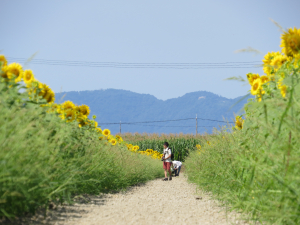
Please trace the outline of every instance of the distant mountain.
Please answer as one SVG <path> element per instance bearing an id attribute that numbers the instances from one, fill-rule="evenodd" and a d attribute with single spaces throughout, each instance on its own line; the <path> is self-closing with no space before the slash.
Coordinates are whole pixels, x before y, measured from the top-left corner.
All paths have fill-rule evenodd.
<path id="1" fill-rule="evenodd" d="M 106 90 L 84 91 L 76 91 L 56 93 L 56 102 L 60 103 L 64 101 L 69 100 L 79 105 L 84 104 L 88 105 L 91 110 L 91 116 L 96 114 L 99 125 L 103 128 L 109 128 L 114 133 L 119 133 L 119 122 L 125 123 L 130 122 L 156 121 L 167 120 L 173 120 L 191 118 L 195 118 L 198 114 L 198 133 L 206 132 L 211 133 L 213 127 L 218 127 L 224 123 L 209 120 L 218 120 L 222 121 L 226 120 L 232 122 L 234 117 L 234 113 L 238 113 L 242 109 L 248 98 L 241 100 L 242 96 L 231 100 L 209 92 L 203 91 L 194 92 L 186 94 L 184 96 L 163 101 L 149 94 L 140 94 L 129 91 L 113 89 Z M 196 119 L 184 120 L 164 122 L 133 124 L 122 124 L 122 132 L 137 132 L 141 133 L 145 132 L 152 133 L 195 133 Z M 105 125 L 105 123 L 116 123 L 118 124 Z"/>

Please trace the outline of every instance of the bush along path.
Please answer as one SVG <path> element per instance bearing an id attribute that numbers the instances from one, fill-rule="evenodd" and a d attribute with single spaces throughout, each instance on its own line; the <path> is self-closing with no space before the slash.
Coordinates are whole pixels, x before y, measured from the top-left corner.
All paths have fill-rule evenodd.
<path id="1" fill-rule="evenodd" d="M 160 179 L 153 180 L 141 185 L 130 187 L 127 191 L 114 194 L 103 194 L 99 196 L 93 196 L 85 197 L 86 203 L 76 203 L 71 206 L 58 207 L 56 210 L 49 211 L 46 217 L 40 216 L 24 219 L 22 224 L 38 224 L 75 225 L 79 224 L 84 225 L 113 224 L 130 224 L 134 225 L 149 224 L 153 225 L 158 224 L 202 224 L 216 225 L 237 224 L 247 224 L 239 219 L 240 215 L 233 212 L 227 212 L 225 208 L 218 206 L 218 202 L 212 200 L 208 195 L 198 192 L 195 185 L 188 183 L 183 173 L 178 177 L 173 177 L 172 181 L 163 181 Z"/>
<path id="2" fill-rule="evenodd" d="M 261 76 L 257 74 L 246 74 L 251 88 L 251 94 L 256 97 L 245 105 L 244 121 L 241 116 L 236 118 L 236 127 L 234 132 L 221 132 L 207 137 L 208 143 L 196 152 L 192 152 L 185 163 L 189 179 L 197 184 L 203 189 L 212 193 L 218 198 L 228 203 L 233 207 L 249 214 L 252 220 L 265 224 L 300 224 L 300 131 L 300 29 L 292 28 L 282 34 L 281 39 L 282 52 L 268 53 L 263 59 L 265 75 Z"/>
<path id="3" fill-rule="evenodd" d="M 48 86 L 37 81 L 30 70 L 23 71 L 22 66 L 16 63 L 8 64 L 4 56 L 0 56 L 0 197 L 0 218 L 7 218 L 12 219 L 29 213 L 33 214 L 42 208 L 47 209 L 51 203 L 57 204 L 69 201 L 73 196 L 83 194 L 97 194 L 114 190 L 120 190 L 132 185 L 143 182 L 163 176 L 159 153 L 152 151 L 146 154 L 137 152 L 138 146 L 128 147 L 121 137 L 112 136 L 107 128 L 102 131 L 94 119 L 89 119 L 89 109 L 86 105 L 78 106 L 68 101 L 60 105 L 53 104 L 54 93 L 50 90 Z"/>

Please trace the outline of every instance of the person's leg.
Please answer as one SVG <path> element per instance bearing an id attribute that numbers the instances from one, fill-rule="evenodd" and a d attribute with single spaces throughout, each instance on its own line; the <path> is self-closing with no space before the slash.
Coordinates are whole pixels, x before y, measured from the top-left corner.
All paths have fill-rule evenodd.
<path id="1" fill-rule="evenodd" d="M 167 167 L 166 162 L 163 162 L 163 166 L 165 177 L 163 180 L 164 181 L 168 180 L 167 173 Z"/>
<path id="2" fill-rule="evenodd" d="M 178 177 L 181 169 L 181 166 L 179 166 L 177 170 L 177 175 Z"/>
<path id="3" fill-rule="evenodd" d="M 169 174 L 170 177 L 169 180 L 172 180 L 172 173 L 170 167 L 171 163 L 170 162 L 166 163 L 169 165 L 167 167 Z"/>

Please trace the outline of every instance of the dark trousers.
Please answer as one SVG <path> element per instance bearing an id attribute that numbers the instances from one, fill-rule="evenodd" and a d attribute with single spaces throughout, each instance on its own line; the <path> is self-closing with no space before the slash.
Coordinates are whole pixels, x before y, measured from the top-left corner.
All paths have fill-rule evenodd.
<path id="1" fill-rule="evenodd" d="M 175 176 L 179 176 L 180 170 L 181 170 L 181 166 L 179 166 L 175 171 Z"/>

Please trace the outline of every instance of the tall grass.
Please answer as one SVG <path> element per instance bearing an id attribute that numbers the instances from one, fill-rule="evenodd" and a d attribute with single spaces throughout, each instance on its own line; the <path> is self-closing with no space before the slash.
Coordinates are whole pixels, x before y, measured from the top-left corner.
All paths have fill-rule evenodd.
<path id="1" fill-rule="evenodd" d="M 28 212 L 34 213 L 39 208 L 48 206 L 49 201 L 57 201 L 61 202 L 70 200 L 72 195 L 84 193 L 96 194 L 113 190 L 122 189 L 134 184 L 163 176 L 160 161 L 143 155 L 131 153 L 125 146 L 119 145 L 114 146 L 99 140 L 95 132 L 91 132 L 87 129 L 79 129 L 76 122 L 67 123 L 51 113 L 46 113 L 46 109 L 25 99 L 29 98 L 27 93 L 21 94 L 18 84 L 8 84 L 0 81 L 0 210 L 0 216 L 13 217 Z"/>
<path id="2" fill-rule="evenodd" d="M 202 136 L 203 135 L 197 135 L 197 136 L 189 134 L 167 134 L 169 135 L 163 134 L 160 135 L 156 134 L 151 134 L 145 133 L 141 134 L 137 133 L 133 134 L 129 133 L 121 134 L 124 140 L 139 146 L 141 150 L 152 149 L 162 153 L 163 149 L 163 143 L 167 141 L 174 155 L 174 160 L 184 161 L 187 156 L 188 156 L 190 152 L 196 149 L 196 145 L 204 143 L 206 139 L 206 135 Z"/>
<path id="3" fill-rule="evenodd" d="M 203 189 L 211 192 L 218 198 L 231 205 L 234 209 L 238 209 L 250 215 L 250 219 L 268 224 L 300 224 L 300 178 L 299 174 L 300 168 L 300 124 L 299 120 L 300 112 L 300 64 L 293 66 L 284 65 L 275 76 L 285 76 L 284 83 L 289 86 L 286 98 L 282 97 L 274 81 L 269 81 L 268 87 L 273 90 L 269 97 L 264 98 L 261 102 L 253 101 L 246 104 L 246 119 L 242 130 L 233 132 L 222 132 L 208 137 L 211 144 L 203 146 L 201 151 L 192 152 L 186 161 L 186 170 L 190 180 L 196 183 Z"/>

